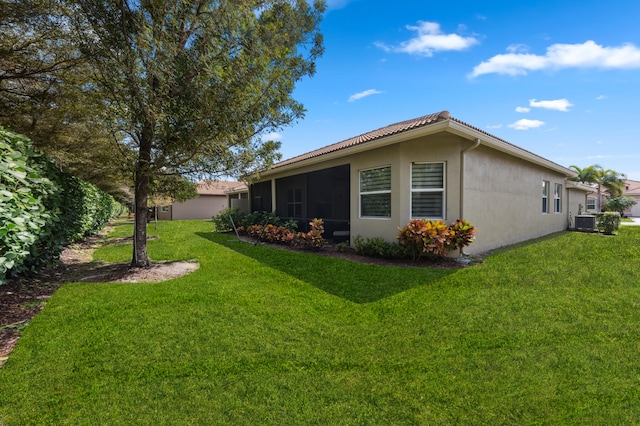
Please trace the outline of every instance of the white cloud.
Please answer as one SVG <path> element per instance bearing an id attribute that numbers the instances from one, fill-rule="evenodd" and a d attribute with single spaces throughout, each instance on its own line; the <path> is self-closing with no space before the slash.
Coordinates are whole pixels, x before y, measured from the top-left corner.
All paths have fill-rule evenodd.
<path id="1" fill-rule="evenodd" d="M 605 95 L 600 95 L 596 97 L 596 100 L 602 100 L 607 98 L 607 96 Z"/>
<path id="2" fill-rule="evenodd" d="M 555 70 L 569 68 L 629 69 L 634 68 L 640 68 L 640 48 L 630 43 L 615 47 L 605 47 L 590 40 L 580 44 L 555 44 L 548 47 L 545 55 L 538 55 L 516 51 L 512 47 L 508 49 L 510 53 L 497 55 L 481 63 L 474 68 L 470 76 L 475 77 L 480 75 L 494 73 L 512 75 L 525 75 L 531 71 L 546 70 Z"/>
<path id="3" fill-rule="evenodd" d="M 388 52 L 398 52 L 429 57 L 433 56 L 434 52 L 443 51 L 457 51 L 466 49 L 478 43 L 477 39 L 473 37 L 466 37 L 456 34 L 446 34 L 442 32 L 439 23 L 433 22 L 418 21 L 418 25 L 414 26 L 406 25 L 407 29 L 417 32 L 417 36 L 401 43 L 396 46 L 389 46 L 380 42 L 374 43 L 379 47 Z"/>
<path id="4" fill-rule="evenodd" d="M 507 126 L 516 130 L 526 130 L 539 127 L 545 124 L 544 123 L 544 122 L 539 120 L 521 119 Z"/>
<path id="5" fill-rule="evenodd" d="M 540 108 L 568 112 L 570 107 L 574 105 L 567 100 L 563 98 L 564 99 L 552 100 L 547 100 L 537 101 L 536 99 L 532 99 L 528 102 L 531 107 Z"/>
<path id="6" fill-rule="evenodd" d="M 340 9 L 346 6 L 351 0 L 327 0 L 326 2 L 327 10 L 331 10 Z"/>
<path id="7" fill-rule="evenodd" d="M 519 53 L 526 53 L 529 51 L 529 47 L 527 45 L 523 44 L 513 44 L 508 46 L 506 50 L 510 53 L 516 54 Z"/>
<path id="8" fill-rule="evenodd" d="M 497 129 L 502 128 L 503 125 L 502 124 L 499 124 L 495 125 L 487 125 L 487 128 L 490 129 Z"/>
<path id="9" fill-rule="evenodd" d="M 349 97 L 348 102 L 353 102 L 357 100 L 361 99 L 365 97 L 377 94 L 381 94 L 382 92 L 375 89 L 371 89 L 361 92 L 357 93 Z"/>
<path id="10" fill-rule="evenodd" d="M 280 133 L 276 132 L 272 132 L 270 133 L 269 133 L 262 135 L 261 140 L 264 141 L 271 141 L 278 140 L 282 139 L 282 135 Z"/>
<path id="11" fill-rule="evenodd" d="M 531 111 L 531 108 L 523 107 L 518 106 L 518 107 L 515 108 L 515 111 L 521 113 L 527 113 Z"/>

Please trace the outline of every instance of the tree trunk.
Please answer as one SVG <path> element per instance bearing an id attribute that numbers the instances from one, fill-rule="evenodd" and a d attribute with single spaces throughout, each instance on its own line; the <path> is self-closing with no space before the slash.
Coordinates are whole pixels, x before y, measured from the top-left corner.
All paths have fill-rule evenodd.
<path id="1" fill-rule="evenodd" d="M 138 160 L 136 165 L 135 182 L 135 208 L 133 256 L 131 264 L 132 267 L 148 267 L 150 263 L 147 252 L 147 224 L 148 216 L 147 207 L 150 177 L 151 141 L 150 132 L 143 130 L 141 137 Z"/>

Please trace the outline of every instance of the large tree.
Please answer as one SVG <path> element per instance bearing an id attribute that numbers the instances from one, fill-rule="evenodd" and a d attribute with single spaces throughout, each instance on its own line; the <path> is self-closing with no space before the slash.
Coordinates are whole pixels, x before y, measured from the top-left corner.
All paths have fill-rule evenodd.
<path id="1" fill-rule="evenodd" d="M 601 208 L 602 189 L 604 188 L 608 191 L 610 195 L 616 197 L 622 195 L 625 181 L 627 177 L 623 174 L 610 169 L 605 169 L 601 166 L 597 164 L 583 168 L 579 168 L 578 166 L 572 165 L 569 167 L 578 173 L 577 177 L 573 178 L 574 181 L 595 185 L 597 189 L 597 193 L 596 210 L 600 212 Z"/>
<path id="2" fill-rule="evenodd" d="M 107 128 L 103 125 L 104 105 L 96 86 L 91 84 L 93 72 L 70 35 L 67 17 L 71 12 L 67 6 L 55 0 L 0 0 L 0 76 L 0 124 L 15 131 L 29 136 L 37 147 L 45 151 L 59 168 L 94 184 L 125 202 L 127 183 L 122 158 L 114 161 L 113 140 Z"/>
<path id="3" fill-rule="evenodd" d="M 261 140 L 261 135 L 294 122 L 303 116 L 303 106 L 292 98 L 295 82 L 315 72 L 315 60 L 322 52 L 322 39 L 318 29 L 325 2 L 319 1 L 312 5 L 304 0 L 81 0 L 64 2 L 74 11 L 67 17 L 83 55 L 95 72 L 94 81 L 101 91 L 108 113 L 106 121 L 122 143 L 121 152 L 134 154 L 131 159 L 135 167 L 135 220 L 133 266 L 145 267 L 149 264 L 146 247 L 146 214 L 150 180 L 161 175 L 234 175 L 258 170 L 276 160 L 279 143 Z"/>

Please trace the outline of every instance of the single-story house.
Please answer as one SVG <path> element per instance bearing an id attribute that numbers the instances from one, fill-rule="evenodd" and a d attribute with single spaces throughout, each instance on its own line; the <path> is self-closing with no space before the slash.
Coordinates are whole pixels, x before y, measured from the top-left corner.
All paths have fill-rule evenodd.
<path id="1" fill-rule="evenodd" d="M 464 251 L 473 254 L 571 228 L 574 216 L 583 211 L 590 187 L 566 179 L 577 176 L 575 172 L 452 117 L 447 110 L 394 124 L 279 162 L 264 172 L 248 187 L 251 211 L 273 211 L 282 218 L 297 221 L 302 229 L 314 217 L 325 219 L 325 236 L 348 235 L 352 242 L 356 236 L 381 238 L 393 242 L 400 228 L 415 218 L 440 219 L 452 224 L 458 217 L 467 220 L 477 228 L 476 240 Z"/>
<path id="2" fill-rule="evenodd" d="M 249 193 L 247 185 L 243 183 L 238 183 L 237 185 L 226 191 L 228 199 L 228 208 L 237 208 L 242 212 L 246 214 L 250 212 L 249 205 Z"/>
<path id="3" fill-rule="evenodd" d="M 629 210 L 624 212 L 625 216 L 632 217 L 640 217 L 640 181 L 630 180 L 626 180 L 624 188 L 623 196 L 628 196 L 635 200 L 637 204 L 631 207 Z"/>
<path id="4" fill-rule="evenodd" d="M 170 205 L 159 206 L 157 214 L 159 220 L 180 220 L 203 219 L 210 219 L 224 209 L 231 206 L 232 198 L 242 198 L 247 199 L 248 195 L 248 189 L 246 185 L 240 182 L 220 181 L 201 181 L 196 184 L 198 197 L 182 202 L 175 202 Z"/>
<path id="5" fill-rule="evenodd" d="M 640 217 L 640 181 L 630 180 L 626 180 L 624 184 L 622 196 L 627 196 L 635 200 L 637 204 L 633 206 L 628 210 L 624 212 L 624 216 L 631 217 Z M 596 213 L 596 208 L 597 192 L 594 185 L 592 194 L 588 195 L 587 202 L 587 209 L 589 212 Z M 610 194 L 605 188 L 601 192 L 601 205 L 605 203 Z"/>

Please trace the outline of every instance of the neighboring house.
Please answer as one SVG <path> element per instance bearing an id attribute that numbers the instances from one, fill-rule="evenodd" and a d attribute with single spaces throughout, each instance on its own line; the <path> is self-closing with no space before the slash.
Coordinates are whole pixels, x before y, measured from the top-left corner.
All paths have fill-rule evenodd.
<path id="1" fill-rule="evenodd" d="M 249 185 L 251 210 L 275 211 L 281 218 L 296 220 L 302 229 L 313 217 L 324 218 L 327 238 L 337 234 L 350 236 L 352 242 L 356 236 L 379 237 L 392 242 L 398 233 L 398 227 L 404 226 L 413 218 L 441 219 L 450 224 L 459 218 L 466 219 L 477 228 L 476 241 L 465 250 L 470 255 L 566 229 L 571 226 L 571 218 L 584 210 L 587 194 L 592 188 L 566 179 L 577 175 L 573 171 L 509 143 L 450 116 L 449 112 L 444 111 L 395 124 L 277 163 L 260 174 L 260 179 Z"/>
<path id="2" fill-rule="evenodd" d="M 196 183 L 198 197 L 182 202 L 176 202 L 170 205 L 158 207 L 158 220 L 165 220 L 209 219 L 230 205 L 230 196 L 227 191 L 232 191 L 232 194 L 238 198 L 242 196 L 247 197 L 248 191 L 247 186 L 239 182 L 217 181 L 204 181 Z"/>
<path id="3" fill-rule="evenodd" d="M 248 188 L 245 183 L 238 183 L 237 185 L 230 189 L 226 191 L 228 198 L 228 208 L 236 208 L 245 214 L 250 212 L 248 196 L 249 195 Z"/>
<path id="4" fill-rule="evenodd" d="M 624 212 L 624 216 L 631 217 L 640 217 L 640 181 L 630 180 L 626 180 L 625 182 L 622 196 L 628 196 L 635 200 L 637 204 L 633 206 L 628 210 Z M 596 209 L 596 201 L 597 195 L 594 187 L 594 192 L 588 196 L 587 203 L 587 210 L 594 213 Z M 601 205 L 605 203 L 610 194 L 606 189 L 601 192 Z"/>
<path id="5" fill-rule="evenodd" d="M 631 207 L 630 210 L 624 212 L 625 216 L 634 217 L 640 217 L 640 181 L 626 180 L 624 188 L 623 196 L 628 196 L 634 199 L 638 203 Z"/>

